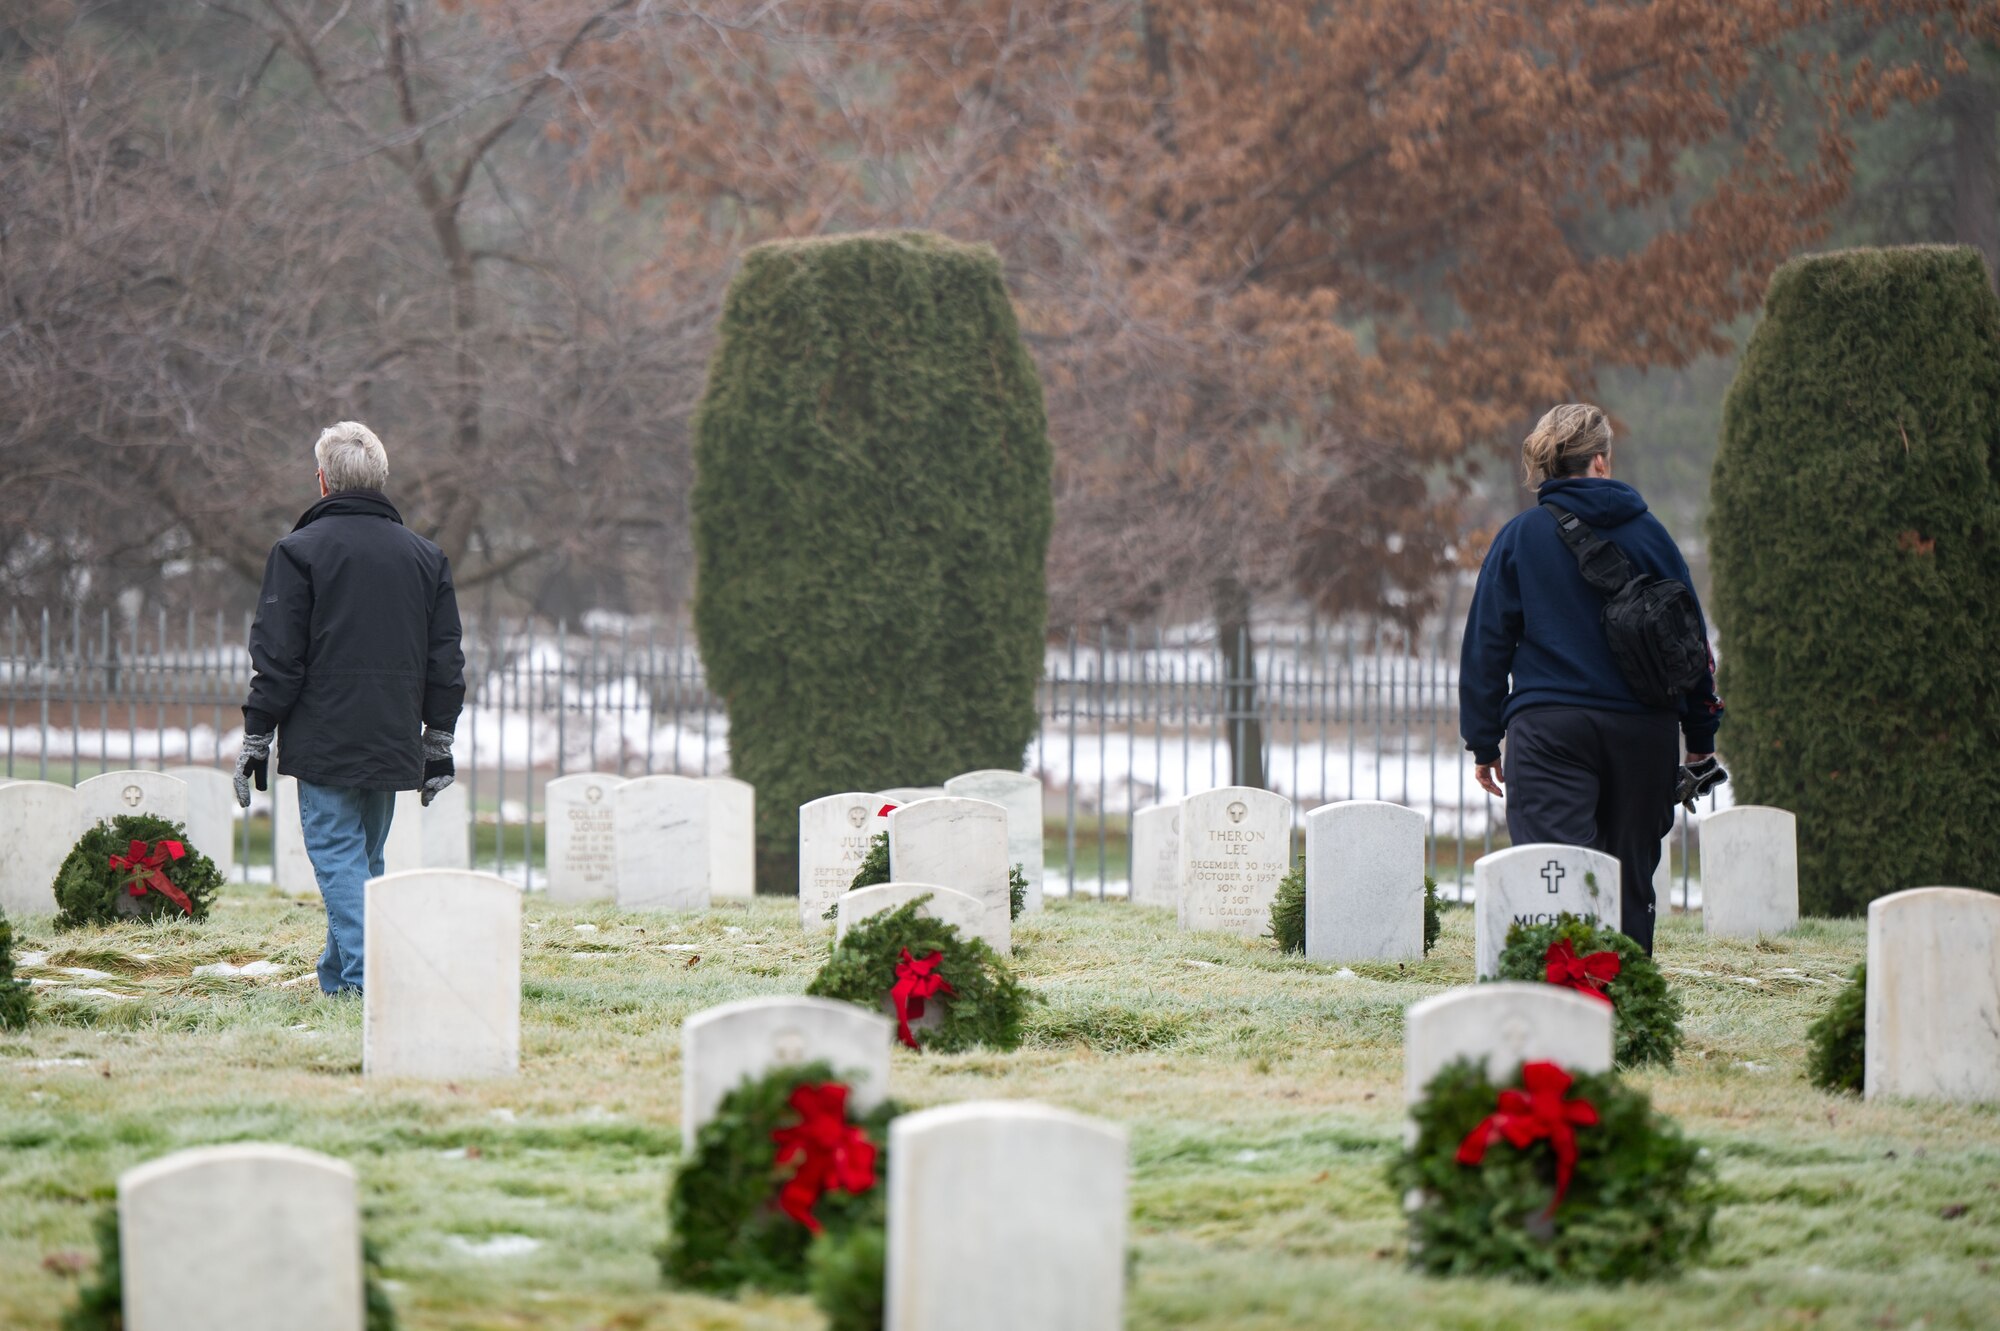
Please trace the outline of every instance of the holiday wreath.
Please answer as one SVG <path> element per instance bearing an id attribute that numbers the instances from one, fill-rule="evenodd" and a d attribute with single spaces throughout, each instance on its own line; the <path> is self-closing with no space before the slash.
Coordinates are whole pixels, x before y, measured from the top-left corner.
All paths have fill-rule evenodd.
<path id="1" fill-rule="evenodd" d="M 196 920 L 204 919 L 224 880 L 213 862 L 188 843 L 182 824 L 149 815 L 123 815 L 85 830 L 61 865 L 54 884 L 60 928 L 175 915 Z"/>
<path id="2" fill-rule="evenodd" d="M 1856 965 L 1845 988 L 1834 994 L 1830 1007 L 1808 1027 L 1808 1080 L 1815 1086 L 1826 1091 L 1862 1093 L 1865 1079 L 1866 962 Z"/>
<path id="3" fill-rule="evenodd" d="M 1411 1263 L 1426 1274 L 1496 1276 L 1548 1282 L 1619 1281 L 1664 1276 L 1699 1258 L 1709 1247 L 1716 1196 L 1711 1165 L 1673 1123 L 1656 1113 L 1644 1093 L 1623 1084 L 1614 1073 L 1573 1075 L 1552 1062 L 1530 1062 L 1497 1086 L 1476 1061 L 1459 1060 L 1438 1073 L 1413 1111 L 1417 1139 L 1390 1166 L 1389 1179 L 1409 1210 Z"/>
<path id="4" fill-rule="evenodd" d="M 897 1020 L 898 1038 L 910 1048 L 953 1053 L 976 1045 L 1010 1051 L 1021 1044 L 1024 995 L 1009 965 L 981 940 L 964 938 L 954 926 L 919 913 L 928 896 L 921 896 L 895 910 L 875 915 L 851 927 L 806 990 L 807 994 L 852 1002 L 874 1011 L 888 1010 Z M 936 1008 L 937 1021 L 927 1029 L 913 1026 Z"/>
<path id="5" fill-rule="evenodd" d="M 868 850 L 847 890 L 851 891 L 892 881 L 889 859 L 887 832 L 876 834 L 872 839 Z M 1010 920 L 1019 918 L 1026 906 L 1027 884 L 1022 867 L 1017 864 L 1009 868 Z M 822 914 L 823 920 L 837 919 L 837 903 L 828 907 Z"/>
<path id="6" fill-rule="evenodd" d="M 1269 936 L 1277 942 L 1281 952 L 1294 953 L 1305 951 L 1305 867 L 1302 859 L 1280 882 L 1271 908 Z M 1423 953 L 1429 956 L 1441 932 L 1441 908 L 1435 879 L 1427 874 L 1424 879 L 1424 932 Z"/>
<path id="7" fill-rule="evenodd" d="M 29 1019 L 32 1005 L 32 989 L 26 982 L 18 979 L 14 974 L 13 931 L 4 911 L 0 909 L 0 1029 L 25 1027 Z"/>
<path id="8" fill-rule="evenodd" d="M 826 1063 L 780 1067 L 731 1091 L 697 1134 L 693 1152 L 675 1176 L 668 1193 L 668 1239 L 661 1253 L 662 1271 L 677 1284 L 722 1292 L 746 1286 L 775 1291 L 806 1290 L 808 1246 L 862 1229 L 882 1227 L 887 1126 L 897 1109 L 888 1103 L 858 1117 L 850 1115 L 849 1088 Z"/>
<path id="9" fill-rule="evenodd" d="M 1622 1066 L 1671 1063 L 1682 1038 L 1680 1029 L 1681 1005 L 1655 963 L 1636 942 L 1618 931 L 1565 912 L 1553 924 L 1517 924 L 1509 929 L 1498 967 L 1498 979 L 1548 982 L 1572 988 L 1609 1002 L 1613 1008 L 1616 1060 Z"/>

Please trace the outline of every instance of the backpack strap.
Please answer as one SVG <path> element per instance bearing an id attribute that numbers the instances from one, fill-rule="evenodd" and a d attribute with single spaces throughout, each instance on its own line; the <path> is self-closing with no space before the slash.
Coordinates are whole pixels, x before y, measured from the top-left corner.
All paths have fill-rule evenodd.
<path id="1" fill-rule="evenodd" d="M 1550 500 L 1539 505 L 1555 519 L 1558 534 L 1575 558 L 1586 582 L 1606 597 L 1617 595 L 1632 578 L 1631 566 L 1623 551 L 1614 544 L 1597 535 L 1589 525 L 1568 510 Z"/>

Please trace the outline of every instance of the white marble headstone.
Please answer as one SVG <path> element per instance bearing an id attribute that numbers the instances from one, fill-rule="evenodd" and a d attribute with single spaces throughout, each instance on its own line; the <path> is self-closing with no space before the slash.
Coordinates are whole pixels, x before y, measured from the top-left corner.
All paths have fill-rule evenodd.
<path id="1" fill-rule="evenodd" d="M 881 1103 L 887 1092 L 895 1023 L 849 1002 L 802 996 L 771 996 L 734 1001 L 691 1015 L 682 1026 L 682 1139 L 684 1156 L 692 1151 L 698 1130 L 713 1117 L 725 1096 L 745 1081 L 761 1077 L 776 1067 L 825 1062 L 850 1088 L 849 1111 L 863 1114 Z"/>
<path id="2" fill-rule="evenodd" d="M 710 829 L 710 890 L 713 897 L 748 899 L 755 896 L 755 791 L 749 783 L 730 776 L 705 777 L 711 796 Z"/>
<path id="3" fill-rule="evenodd" d="M 1279 883 L 1291 868 L 1291 801 L 1272 792 L 1246 787 L 1223 787 L 1188 796 L 1181 804 L 1180 875 L 1179 915 L 1182 929 L 1218 930 L 1252 938 L 1268 935 L 1271 909 Z"/>
<path id="4" fill-rule="evenodd" d="M 992 802 L 956 797 L 936 797 L 897 807 L 888 817 L 891 881 L 928 883 L 951 888 L 981 901 L 989 914 L 987 936 L 1012 937 L 1006 810 Z"/>
<path id="5" fill-rule="evenodd" d="M 942 797 L 948 793 L 943 786 L 929 786 L 927 787 L 898 787 L 878 792 L 879 797 L 886 802 L 899 805 L 913 803 L 921 800 Z"/>
<path id="6" fill-rule="evenodd" d="M 187 1149 L 125 1171 L 117 1182 L 124 1325 L 128 1331 L 264 1331 L 282 1325 L 286 1331 L 363 1331 L 365 1318 L 362 1246 L 355 1171 L 339 1160 L 289 1146 L 257 1142 Z"/>
<path id="7" fill-rule="evenodd" d="M 1798 924 L 1798 879 L 1796 819 L 1791 811 L 1767 806 L 1742 805 L 1706 815 L 1700 822 L 1704 930 L 1707 935 L 1748 939 L 1787 932 Z"/>
<path id="8" fill-rule="evenodd" d="M 82 827 L 130 814 L 143 814 L 185 823 L 188 815 L 188 789 L 180 780 L 155 771 L 124 770 L 107 772 L 80 782 L 76 785 Z"/>
<path id="9" fill-rule="evenodd" d="M 522 901 L 520 887 L 494 875 L 470 871 L 422 870 L 368 880 L 365 889 L 365 972 L 363 1006 L 363 1075 L 450 1081 L 507 1076 L 517 1072 L 520 1028 Z"/>
<path id="10" fill-rule="evenodd" d="M 273 791 L 273 850 L 275 882 L 283 891 L 294 894 L 305 894 L 317 891 L 317 878 L 303 840 L 297 778 L 278 776 Z"/>
<path id="11" fill-rule="evenodd" d="M 1133 904 L 1179 910 L 1181 803 L 1175 802 L 1140 808 L 1133 813 L 1131 827 L 1130 900 Z"/>
<path id="12" fill-rule="evenodd" d="M 877 793 L 848 792 L 821 797 L 799 806 L 799 908 L 801 927 L 812 933 L 828 929 L 823 914 L 851 884 L 874 836 L 887 832 L 887 818 L 881 812 L 887 802 Z"/>
<path id="13" fill-rule="evenodd" d="M 1474 864 L 1476 957 L 1476 976 L 1482 980 L 1496 975 L 1508 930 L 1513 924 L 1547 924 L 1565 912 L 1581 917 L 1591 917 L 1616 930 L 1621 924 L 1620 864 L 1613 856 L 1592 849 L 1549 843 L 1533 843 L 1498 851 L 1478 859 Z"/>
<path id="14" fill-rule="evenodd" d="M 1878 898 L 1869 905 L 1866 982 L 1864 1080 L 1866 1097 L 1901 1097 L 1981 1103 L 2000 1103 L 2000 894 L 1952 887 L 1910 889 Z"/>
<path id="15" fill-rule="evenodd" d="M 933 885 L 912 883 L 885 883 L 854 890 L 844 894 L 837 900 L 836 943 L 853 927 L 873 915 L 895 910 L 920 897 L 928 898 L 918 914 L 954 926 L 964 937 L 981 939 L 1004 957 L 1010 952 L 1011 933 L 992 934 L 992 915 L 982 903 L 963 893 Z"/>
<path id="16" fill-rule="evenodd" d="M 419 791 L 398 791 L 395 797 L 389 833 L 383 847 L 384 874 L 412 872 L 428 867 L 424 859 L 424 833 L 420 820 L 423 815 Z"/>
<path id="17" fill-rule="evenodd" d="M 613 792 L 624 783 L 624 777 L 603 773 L 580 773 L 553 779 L 545 787 L 547 892 L 551 900 L 570 902 L 614 899 L 616 894 L 616 863 L 613 830 Z"/>
<path id="18" fill-rule="evenodd" d="M 710 788 L 701 779 L 672 775 L 656 775 L 632 779 L 613 791 L 616 898 L 619 908 L 638 910 L 705 910 L 710 906 L 710 818 L 712 803 Z"/>
<path id="19" fill-rule="evenodd" d="M 1128 1146 L 1125 1128 L 1033 1102 L 965 1102 L 905 1115 L 890 1124 L 885 1331 L 1119 1331 L 1123 1324 L 1128 1214 Z"/>
<path id="20" fill-rule="evenodd" d="M 1321 806 L 1306 814 L 1306 956 L 1313 961 L 1419 960 L 1423 957 L 1426 818 L 1419 812 L 1390 802 L 1347 801 Z"/>
<path id="21" fill-rule="evenodd" d="M 211 767 L 176 767 L 167 769 L 164 774 L 181 781 L 186 788 L 187 814 L 184 820 L 189 840 L 195 848 L 213 861 L 225 879 L 234 879 L 239 809 L 236 802 L 232 774 Z"/>
<path id="22" fill-rule="evenodd" d="M 1496 1080 L 1511 1076 L 1523 1061 L 1554 1061 L 1573 1073 L 1611 1071 L 1614 1058 L 1613 1008 L 1607 1002 L 1546 983 L 1502 981 L 1457 988 L 1413 1004 L 1406 1012 L 1404 1051 L 1404 1096 L 1406 1105 L 1419 1101 L 1432 1078 L 1445 1066 L 1462 1058 L 1482 1059 L 1488 1076 Z"/>
<path id="23" fill-rule="evenodd" d="M 1672 869 L 1672 850 L 1675 833 L 1672 829 L 1662 838 L 1661 856 L 1653 874 L 1653 883 L 1655 898 L 1655 920 L 1662 923 L 1670 914 L 1674 885 Z"/>
<path id="24" fill-rule="evenodd" d="M 76 789 L 63 784 L 34 780 L 19 780 L 0 786 L 0 906 L 12 917 L 51 914 L 57 910 L 52 883 L 83 828 Z"/>
<path id="25" fill-rule="evenodd" d="M 1040 911 L 1043 904 L 1045 864 L 1043 840 L 1044 792 L 1041 780 L 1025 773 L 986 768 L 947 779 L 944 789 L 948 795 L 987 801 L 1001 805 L 1007 814 L 1009 864 L 1021 866 L 1027 886 L 1024 911 Z"/>
<path id="26" fill-rule="evenodd" d="M 472 867 L 470 789 L 462 782 L 456 782 L 437 794 L 428 808 L 422 806 L 419 792 L 415 792 L 417 807 L 416 820 L 421 830 L 421 867 L 432 869 L 468 869 Z M 399 804 L 398 817 L 403 815 Z"/>

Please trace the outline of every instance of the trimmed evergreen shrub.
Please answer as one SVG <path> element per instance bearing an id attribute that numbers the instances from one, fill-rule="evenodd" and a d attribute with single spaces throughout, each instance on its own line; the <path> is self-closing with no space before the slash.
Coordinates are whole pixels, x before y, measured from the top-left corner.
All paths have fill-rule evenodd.
<path id="1" fill-rule="evenodd" d="M 1034 733 L 1046 614 L 1044 563 L 1051 522 L 1050 455 L 1040 384 L 1019 332 L 994 250 L 917 232 L 769 244 L 749 250 L 726 299 L 717 349 L 695 425 L 694 535 L 699 573 L 694 617 L 710 681 L 729 706 L 732 770 L 757 787 L 760 880 L 796 881 L 796 807 L 828 791 L 939 783 L 955 773 L 993 767 L 1015 770 Z"/>
<path id="2" fill-rule="evenodd" d="M 189 841 L 183 824 L 151 815 L 131 814 L 93 825 L 82 834 L 59 869 L 53 890 L 59 909 L 56 924 L 60 928 L 162 918 L 206 920 L 210 904 L 225 882 L 215 863 Z M 127 888 L 132 872 L 110 866 L 112 857 L 127 855 L 133 841 L 155 849 L 163 840 L 180 842 L 183 856 L 167 860 L 162 871 L 169 882 L 187 897 L 190 909 L 187 913 L 161 892 L 149 890 L 134 897 Z"/>
<path id="3" fill-rule="evenodd" d="M 2000 632 L 2000 310 L 1978 253 L 1970 248 L 1919 247 L 1841 252 L 1796 260 L 1779 269 L 1727 400 L 1712 484 L 1709 530 L 1726 722 L 1719 737 L 1739 802 L 1777 805 L 1797 814 L 1801 909 L 1810 914 L 1853 914 L 1885 893 L 1934 882 L 1997 887 L 1989 834 L 2000 818 L 2000 690 L 1993 679 Z"/>
<path id="4" fill-rule="evenodd" d="M 1547 979 L 1547 953 L 1553 944 L 1566 940 L 1580 957 L 1608 950 L 1619 956 L 1619 971 L 1604 989 L 1614 1008 L 1615 1059 L 1622 1068 L 1646 1064 L 1670 1065 L 1683 1038 L 1680 1028 L 1682 1006 L 1653 959 L 1626 934 L 1564 911 L 1553 924 L 1512 924 L 1508 930 L 1495 979 L 1541 983 Z"/>
<path id="5" fill-rule="evenodd" d="M 809 1287 L 816 1306 L 825 1314 L 827 1331 L 881 1331 L 885 1315 L 886 1232 L 884 1224 L 858 1226 L 838 1234 L 831 1232 L 815 1238 L 807 1253 Z"/>
<path id="6" fill-rule="evenodd" d="M 28 984 L 15 976 L 13 929 L 4 912 L 0 909 L 0 1029 L 18 1028 L 27 1025 L 32 1009 L 32 989 Z"/>
<path id="7" fill-rule="evenodd" d="M 1815 1087 L 1832 1092 L 1864 1092 L 1865 1044 L 1866 962 L 1855 967 L 1849 978 L 1849 984 L 1833 996 L 1830 1006 L 1808 1029 L 1808 1079 Z"/>

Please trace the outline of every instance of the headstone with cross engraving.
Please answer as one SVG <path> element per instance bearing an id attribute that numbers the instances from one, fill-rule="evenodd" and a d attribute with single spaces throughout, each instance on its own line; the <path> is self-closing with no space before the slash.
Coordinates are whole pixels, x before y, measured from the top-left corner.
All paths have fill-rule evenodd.
<path id="1" fill-rule="evenodd" d="M 1130 899 L 1133 904 L 1178 909 L 1181 803 L 1175 802 L 1140 808 L 1132 816 L 1130 882 Z"/>
<path id="2" fill-rule="evenodd" d="M 187 785 L 178 779 L 156 771 L 124 770 L 104 773 L 78 783 L 76 787 L 81 825 L 85 827 L 123 815 L 143 814 L 184 823 L 188 816 Z"/>
<path id="3" fill-rule="evenodd" d="M 547 892 L 551 900 L 570 902 L 616 898 L 616 866 L 612 793 L 625 782 L 623 776 L 593 772 L 567 775 L 546 783 Z"/>
<path id="4" fill-rule="evenodd" d="M 725 1096 L 743 1082 L 760 1077 L 777 1067 L 822 1062 L 850 1087 L 849 1105 L 853 1112 L 865 1112 L 880 1104 L 887 1093 L 894 1022 L 846 1002 L 804 996 L 776 996 L 738 1000 L 695 1013 L 682 1026 L 682 1155 L 692 1150 L 699 1128 L 712 1118 Z"/>
<path id="5" fill-rule="evenodd" d="M 1614 1049 L 1612 1007 L 1601 1000 L 1554 985 L 1507 981 L 1457 988 L 1413 1004 L 1406 1012 L 1404 1050 L 1404 1104 L 1415 1104 L 1438 1071 L 1463 1057 L 1482 1060 L 1490 1078 L 1506 1078 L 1525 1061 L 1553 1061 L 1572 1072 L 1604 1072 L 1612 1069 Z"/>
<path id="6" fill-rule="evenodd" d="M 810 932 L 820 932 L 832 927 L 822 916 L 851 884 L 874 836 L 887 832 L 887 802 L 872 792 L 847 792 L 825 796 L 799 806 L 799 910 L 801 927 Z"/>
<path id="7" fill-rule="evenodd" d="M 1266 790 L 1231 786 L 1193 794 L 1182 801 L 1179 910 L 1182 929 L 1218 930 L 1252 938 L 1268 933 L 1271 907 L 1279 883 L 1291 868 L 1291 801 Z"/>
<path id="8" fill-rule="evenodd" d="M 1548 843 L 1533 843 L 1505 849 L 1480 858 L 1474 865 L 1475 904 L 1476 974 L 1481 980 L 1495 976 L 1508 929 L 1515 924 L 1551 924 L 1561 913 L 1593 918 L 1614 929 L 1620 926 L 1620 864 L 1613 856 L 1592 849 Z"/>

